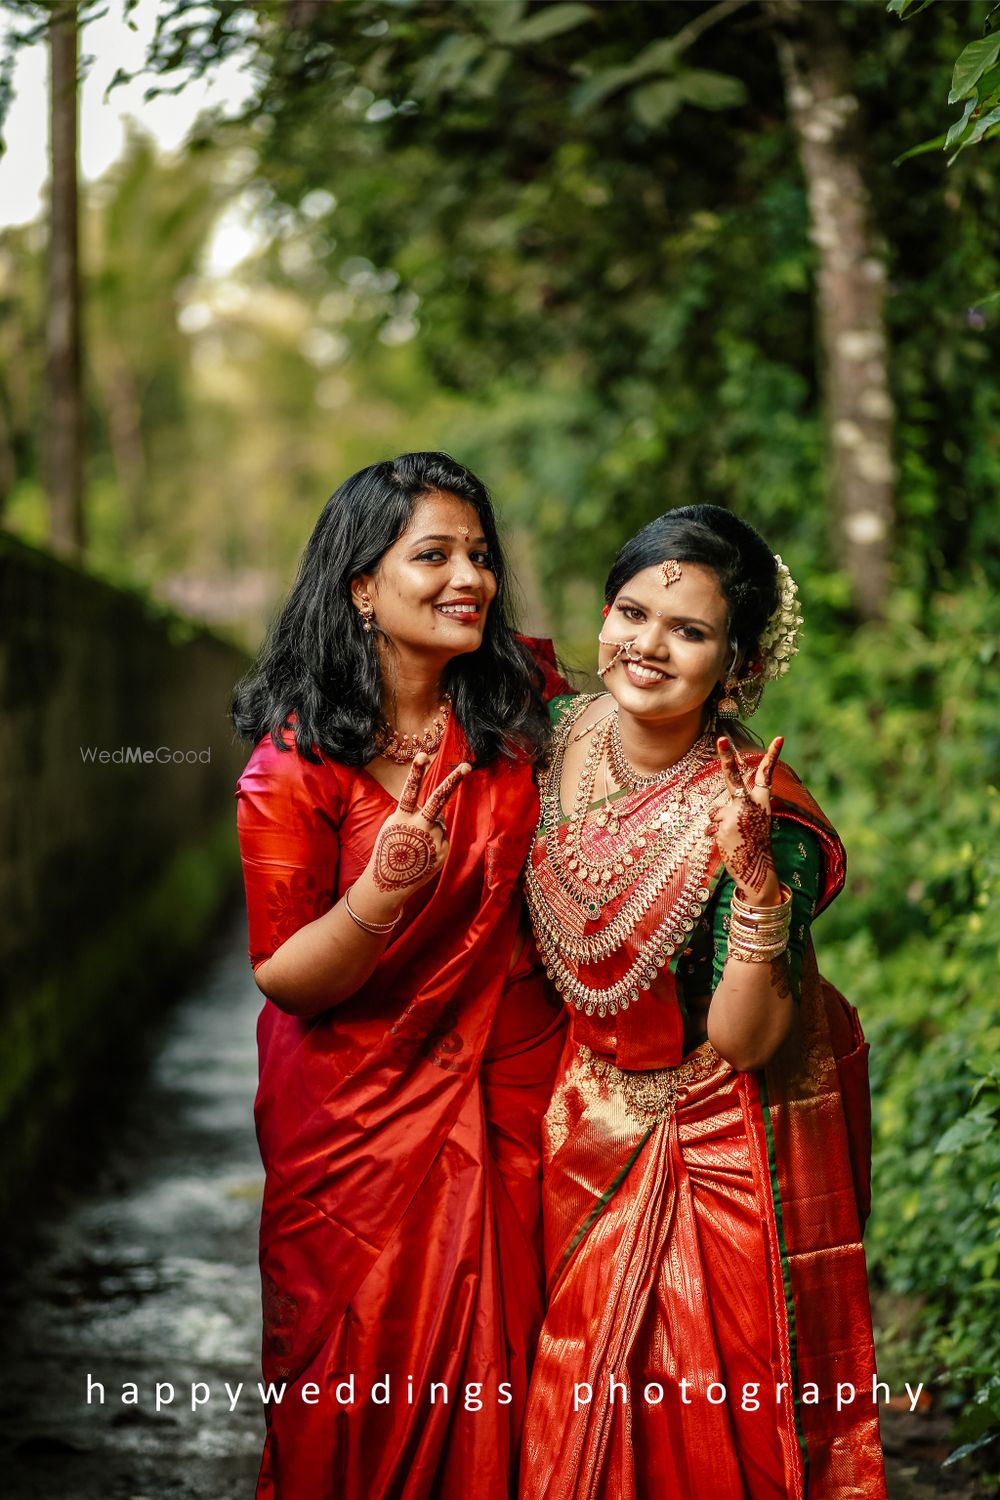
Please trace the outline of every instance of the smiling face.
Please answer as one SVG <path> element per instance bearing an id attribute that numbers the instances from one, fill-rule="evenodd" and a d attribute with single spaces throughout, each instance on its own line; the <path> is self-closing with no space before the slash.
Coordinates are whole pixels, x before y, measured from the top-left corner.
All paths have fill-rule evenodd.
<path id="1" fill-rule="evenodd" d="M 623 654 L 602 680 L 625 712 L 647 723 L 689 721 L 696 733 L 701 730 L 706 702 L 732 661 L 727 629 L 727 608 L 714 570 L 698 564 L 681 563 L 681 578 L 667 586 L 660 566 L 649 567 L 631 577 L 615 597 L 602 631 L 600 653 L 600 666 L 605 667 L 614 657 L 616 643 L 633 641 L 631 662 Z"/>
<path id="2" fill-rule="evenodd" d="M 352 581 L 352 595 L 357 608 L 362 590 L 369 592 L 378 626 L 394 646 L 399 664 L 434 661 L 442 665 L 455 656 L 476 650 L 481 643 L 488 610 L 498 589 L 477 509 L 452 494 L 432 493 L 417 500 L 407 527 L 381 559 L 374 571 Z"/>

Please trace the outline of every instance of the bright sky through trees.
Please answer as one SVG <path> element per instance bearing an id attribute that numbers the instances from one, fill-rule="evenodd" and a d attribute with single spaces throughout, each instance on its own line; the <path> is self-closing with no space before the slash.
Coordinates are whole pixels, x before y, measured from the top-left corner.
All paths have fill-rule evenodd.
<path id="1" fill-rule="evenodd" d="M 116 88 L 106 100 L 103 96 L 118 67 L 131 71 L 141 67 L 154 31 L 159 0 L 141 0 L 131 17 L 133 29 L 123 21 L 124 0 L 109 0 L 106 14 L 84 27 L 81 44 L 85 75 L 81 91 L 80 132 L 80 167 L 85 181 L 99 177 L 122 153 L 127 119 L 136 119 L 164 151 L 174 151 L 183 143 L 200 110 L 221 106 L 227 113 L 239 109 L 253 87 L 237 59 L 228 60 L 212 71 L 211 79 L 193 80 L 180 94 L 147 101 L 142 97 L 152 81 L 148 75 Z M 5 126 L 6 154 L 0 158 L 0 227 L 29 222 L 42 214 L 48 171 L 48 62 L 45 42 L 21 51 L 14 70 L 14 98 Z M 234 227 L 222 231 L 231 243 L 214 247 L 219 258 L 231 263 L 250 246 L 240 248 Z M 0 10 L 0 35 L 5 41 L 11 29 L 25 29 L 25 19 Z"/>

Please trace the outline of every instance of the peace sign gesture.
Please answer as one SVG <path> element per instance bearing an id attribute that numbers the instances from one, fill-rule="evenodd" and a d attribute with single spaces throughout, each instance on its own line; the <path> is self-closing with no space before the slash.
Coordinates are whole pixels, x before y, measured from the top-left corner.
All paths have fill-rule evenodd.
<path id="1" fill-rule="evenodd" d="M 445 826 L 440 813 L 464 776 L 471 771 L 471 765 L 464 762 L 454 769 L 429 796 L 423 805 L 418 804 L 418 795 L 430 757 L 421 751 L 413 760 L 395 810 L 390 813 L 379 832 L 366 870 L 379 891 L 398 894 L 404 899 L 435 876 L 443 865 L 449 848 Z"/>
<path id="2" fill-rule="evenodd" d="M 778 892 L 770 841 L 770 787 L 774 769 L 781 752 L 783 736 L 776 737 L 761 758 L 754 773 L 750 773 L 732 742 L 724 735 L 716 741 L 729 801 L 711 810 L 710 822 L 717 845 L 727 870 L 739 887 L 741 897 L 751 904 L 767 904 L 765 897 L 777 897 Z"/>

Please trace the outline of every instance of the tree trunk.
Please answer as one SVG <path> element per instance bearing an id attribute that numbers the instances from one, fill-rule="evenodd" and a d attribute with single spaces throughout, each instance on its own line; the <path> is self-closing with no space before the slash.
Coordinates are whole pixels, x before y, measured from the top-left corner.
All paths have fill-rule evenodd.
<path id="1" fill-rule="evenodd" d="M 856 606 L 866 620 L 880 617 L 889 588 L 894 519 L 895 469 L 892 452 L 893 407 L 890 393 L 885 315 L 886 266 L 873 227 L 870 197 L 862 171 L 859 101 L 850 88 L 850 59 L 840 31 L 836 6 L 777 0 L 767 7 L 775 22 L 789 116 L 795 130 L 808 193 L 812 237 L 818 252 L 817 301 L 826 418 L 829 483 L 836 550 L 849 577 Z"/>
<path id="2" fill-rule="evenodd" d="M 75 4 L 67 4 L 54 13 L 50 28 L 51 98 L 51 196 L 49 266 L 48 369 L 49 399 L 47 457 L 51 544 L 58 552 L 77 558 L 83 550 L 83 410 L 81 362 L 77 163 L 77 73 L 78 27 Z"/>

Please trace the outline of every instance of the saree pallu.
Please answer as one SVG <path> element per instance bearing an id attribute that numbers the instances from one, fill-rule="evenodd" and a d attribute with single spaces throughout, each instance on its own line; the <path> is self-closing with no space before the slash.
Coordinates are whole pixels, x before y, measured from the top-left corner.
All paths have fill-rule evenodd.
<path id="1" fill-rule="evenodd" d="M 257 1500 L 507 1500 L 513 1482 L 531 1355 L 541 1318 L 540 1124 L 562 1045 L 565 1022 L 545 996 L 539 970 L 527 956 L 510 969 L 520 910 L 516 881 L 529 843 L 537 802 L 530 766 L 504 761 L 466 777 L 444 810 L 451 850 L 440 877 L 410 898 L 401 930 L 360 992 L 321 1016 L 303 1021 L 266 1002 L 258 1027 L 261 1079 L 254 1113 L 266 1176 L 260 1243 L 264 1304 L 264 1378 L 285 1393 L 271 1403 Z M 329 908 L 365 867 L 378 829 L 396 801 L 366 773 L 324 762 L 320 767 L 262 741 L 239 783 L 240 828 L 254 961 L 258 963 L 299 927 Z M 454 721 L 425 779 L 425 796 L 467 752 Z"/>
<path id="2" fill-rule="evenodd" d="M 763 1074 L 738 1073 L 705 1043 L 676 1067 L 629 1073 L 570 1037 L 545 1125 L 544 1210 L 549 1303 L 530 1393 L 522 1461 L 521 1500 L 780 1500 L 878 1500 L 886 1494 L 872 1384 L 875 1367 L 861 1228 L 867 1208 L 867 1053 L 853 1009 L 817 974 L 811 948 L 805 958 L 799 1026 Z"/>

